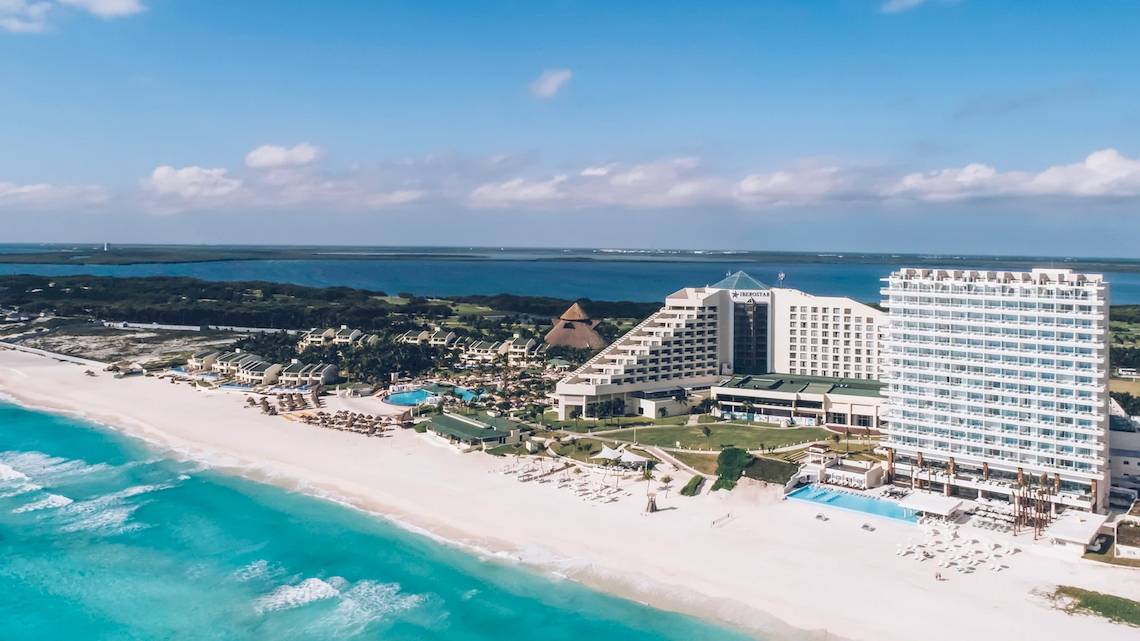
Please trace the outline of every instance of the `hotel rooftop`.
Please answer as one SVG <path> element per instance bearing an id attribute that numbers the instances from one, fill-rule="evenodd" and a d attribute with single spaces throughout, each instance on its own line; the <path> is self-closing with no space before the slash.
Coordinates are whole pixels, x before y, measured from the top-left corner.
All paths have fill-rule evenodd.
<path id="1" fill-rule="evenodd" d="M 866 379 L 842 378 L 771 373 L 759 375 L 738 376 L 720 384 L 716 387 L 804 394 L 840 394 L 858 396 L 879 397 L 884 386 L 877 381 Z"/>

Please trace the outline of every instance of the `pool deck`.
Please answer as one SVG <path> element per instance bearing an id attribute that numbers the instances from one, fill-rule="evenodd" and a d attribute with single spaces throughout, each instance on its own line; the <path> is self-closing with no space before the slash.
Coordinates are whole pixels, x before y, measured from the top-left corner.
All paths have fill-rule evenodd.
<path id="1" fill-rule="evenodd" d="M 891 520 L 898 522 L 917 524 L 918 520 L 918 514 L 902 507 L 895 501 L 870 494 L 842 488 L 834 488 L 824 485 L 812 484 L 798 488 L 785 496 L 785 498 L 829 508 L 839 509 L 851 513 Z M 864 510 L 852 505 L 843 504 L 837 501 L 844 501 L 849 503 L 853 500 L 857 500 L 885 504 L 889 509 L 896 510 L 901 514 L 893 514 Z M 834 500 L 819 500 L 802 495 L 825 492 Z"/>

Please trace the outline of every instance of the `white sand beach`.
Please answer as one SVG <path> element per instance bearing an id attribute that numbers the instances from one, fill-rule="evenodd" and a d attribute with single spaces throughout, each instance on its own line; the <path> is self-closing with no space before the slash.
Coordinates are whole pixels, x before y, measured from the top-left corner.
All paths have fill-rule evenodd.
<path id="1" fill-rule="evenodd" d="M 1062 557 L 1024 537 L 1004 572 L 947 573 L 948 581 L 934 581 L 935 566 L 895 555 L 896 545 L 920 537 L 915 525 L 829 510 L 826 523 L 813 518 L 819 510 L 807 504 L 779 500 L 779 490 L 753 485 L 700 497 L 658 496 L 661 513 L 643 516 L 644 484 L 639 484 L 631 497 L 614 504 L 591 504 L 549 484 L 524 483 L 495 472 L 505 461 L 482 454 L 460 454 L 408 429 L 388 438 L 371 438 L 317 428 L 243 408 L 242 396 L 221 392 L 202 392 L 150 378 L 113 379 L 110 375 L 84 376 L 84 366 L 0 348 L 0 391 L 19 402 L 39 408 L 77 413 L 186 456 L 290 488 L 336 497 L 447 539 L 571 577 L 587 584 L 659 606 L 760 630 L 766 638 L 840 638 L 883 641 L 916 641 L 1095 639 L 1102 641 L 1136 639 L 1136 629 L 1095 618 L 1062 614 L 1037 594 L 1062 583 L 1140 600 L 1140 571 Z M 871 533 L 859 527 L 869 520 L 876 528 Z"/>

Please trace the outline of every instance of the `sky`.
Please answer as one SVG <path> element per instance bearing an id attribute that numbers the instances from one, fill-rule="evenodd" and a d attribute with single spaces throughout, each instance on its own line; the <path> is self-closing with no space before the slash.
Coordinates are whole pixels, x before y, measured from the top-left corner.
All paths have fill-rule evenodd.
<path id="1" fill-rule="evenodd" d="M 0 0 L 0 240 L 7 242 L 127 242 L 628 247 L 941 252 L 1139 257 L 1140 250 L 1140 3 L 988 0 L 637 1 L 620 3 L 555 0 L 512 1 Z"/>

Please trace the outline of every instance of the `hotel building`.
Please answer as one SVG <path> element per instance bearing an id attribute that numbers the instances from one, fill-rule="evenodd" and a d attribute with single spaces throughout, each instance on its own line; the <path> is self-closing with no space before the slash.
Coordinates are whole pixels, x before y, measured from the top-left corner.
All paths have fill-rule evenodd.
<path id="1" fill-rule="evenodd" d="M 812 296 L 793 289 L 771 288 L 740 271 L 711 286 L 683 288 L 667 297 L 664 306 L 559 382 L 555 391 L 559 417 L 566 420 L 573 412 L 591 418 L 598 403 L 617 400 L 626 412 L 646 415 L 659 412 L 676 413 L 685 409 L 683 404 L 664 402 L 683 390 L 706 389 L 736 374 L 761 374 L 776 371 L 806 375 L 864 379 L 877 379 L 878 350 L 874 339 L 884 313 L 847 298 Z"/>
<path id="2" fill-rule="evenodd" d="M 1075 273 L 1066 269 L 1037 269 L 1025 272 L 921 269 L 900 269 L 884 279 L 883 305 L 888 311 L 882 350 L 889 476 L 951 496 L 1002 498 L 1033 493 L 1037 500 L 1047 500 L 1052 511 L 1059 505 L 1098 512 L 1103 509 L 1109 484 L 1108 447 L 1108 287 L 1101 275 Z"/>

